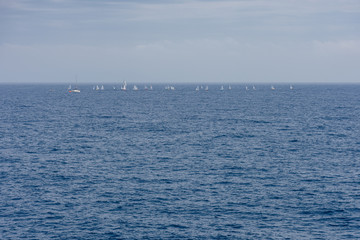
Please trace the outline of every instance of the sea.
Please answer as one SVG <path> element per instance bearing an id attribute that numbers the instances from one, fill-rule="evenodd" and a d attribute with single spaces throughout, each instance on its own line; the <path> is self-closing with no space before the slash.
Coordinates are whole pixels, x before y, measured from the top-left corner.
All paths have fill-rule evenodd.
<path id="1" fill-rule="evenodd" d="M 292 90 L 285 84 L 274 85 L 275 91 L 265 84 L 250 86 L 248 92 L 242 83 L 220 91 L 220 84 L 211 84 L 208 91 L 190 84 L 174 84 L 174 90 L 166 90 L 164 84 L 153 85 L 153 90 L 145 90 L 140 84 L 137 91 L 121 91 L 104 84 L 105 91 L 94 91 L 92 85 L 79 85 L 80 93 L 68 93 L 67 85 L 23 84 L 1 84 L 0 92 L 0 239 L 360 239 L 360 84 L 295 84 Z"/>

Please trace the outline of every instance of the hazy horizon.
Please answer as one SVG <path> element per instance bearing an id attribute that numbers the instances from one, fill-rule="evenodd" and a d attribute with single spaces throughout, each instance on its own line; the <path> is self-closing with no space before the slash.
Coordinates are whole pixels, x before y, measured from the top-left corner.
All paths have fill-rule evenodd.
<path id="1" fill-rule="evenodd" d="M 276 0 L 272 1 L 258 0 L 223 1 L 217 0 L 181 0 L 171 1 L 157 0 L 113 1 L 52 0 L 48 1 L 15 0 L 0 2 L 1 23 L 0 28 L 0 83 L 46 83 L 63 84 L 74 83 L 77 74 L 79 84 L 117 84 L 125 80 L 132 83 L 166 83 L 187 84 L 191 83 L 226 84 L 283 84 L 316 83 L 360 83 L 360 32 L 360 2 L 355 0 L 310 0 L 298 1 Z"/>

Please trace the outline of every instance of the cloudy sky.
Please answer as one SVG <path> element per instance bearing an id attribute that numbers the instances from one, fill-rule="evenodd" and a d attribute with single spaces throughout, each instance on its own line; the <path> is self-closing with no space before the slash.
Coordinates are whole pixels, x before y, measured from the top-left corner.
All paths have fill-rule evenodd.
<path id="1" fill-rule="evenodd" d="M 81 82 L 105 83 L 122 81 L 151 83 L 162 82 L 177 82 L 194 83 L 201 82 L 250 83 L 261 82 L 265 83 L 328 82 L 353 82 L 360 83 L 360 0 L 119 0 L 0 0 L 0 82 L 40 82 L 67 83 L 74 81 L 76 74 Z"/>

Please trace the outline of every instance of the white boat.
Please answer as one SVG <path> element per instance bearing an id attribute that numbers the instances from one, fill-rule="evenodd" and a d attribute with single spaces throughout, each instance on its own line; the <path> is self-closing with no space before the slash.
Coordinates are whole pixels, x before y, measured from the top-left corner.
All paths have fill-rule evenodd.
<path id="1" fill-rule="evenodd" d="M 154 87 L 150 86 L 150 90 L 153 90 L 153 88 Z"/>
<path id="2" fill-rule="evenodd" d="M 205 89 L 205 91 L 208 91 L 208 86 L 206 86 Z"/>
<path id="3" fill-rule="evenodd" d="M 230 85 L 229 84 L 228 88 L 230 91 L 232 89 Z"/>
<path id="4" fill-rule="evenodd" d="M 95 89 L 96 91 L 100 89 L 98 85 L 96 85 Z"/>
<path id="5" fill-rule="evenodd" d="M 139 90 L 138 89 L 138 88 L 135 84 L 133 87 L 134 92 L 135 91 Z"/>
<path id="6" fill-rule="evenodd" d="M 199 86 L 197 86 L 195 90 L 198 91 L 199 91 Z"/>
<path id="7" fill-rule="evenodd" d="M 249 89 L 248 86 L 245 87 L 246 91 L 250 90 Z"/>
<path id="8" fill-rule="evenodd" d="M 68 89 L 69 91 L 69 93 L 80 93 L 80 91 L 77 87 L 77 76 L 76 79 L 76 84 L 74 89 L 71 88 L 71 84 Z"/>
<path id="9" fill-rule="evenodd" d="M 103 90 L 104 90 L 104 86 L 102 85 L 100 89 Z"/>
<path id="10" fill-rule="evenodd" d="M 69 93 L 80 93 L 80 91 L 77 87 L 77 86 L 73 89 L 69 89 Z"/>
<path id="11" fill-rule="evenodd" d="M 124 81 L 122 87 L 121 85 L 121 90 L 126 91 L 126 87 L 127 85 L 126 81 Z"/>
<path id="12" fill-rule="evenodd" d="M 255 86 L 253 85 L 252 89 L 253 87 L 253 90 L 256 90 Z"/>
<path id="13" fill-rule="evenodd" d="M 275 90 L 275 87 L 273 86 L 271 86 L 271 90 Z"/>
<path id="14" fill-rule="evenodd" d="M 224 90 L 224 86 L 221 86 L 220 90 L 223 91 Z"/>
<path id="15" fill-rule="evenodd" d="M 292 85 L 290 85 L 290 90 L 293 90 L 294 89 Z"/>
<path id="16" fill-rule="evenodd" d="M 170 86 L 168 85 L 164 88 L 167 90 L 175 90 L 175 87 L 174 86 Z"/>

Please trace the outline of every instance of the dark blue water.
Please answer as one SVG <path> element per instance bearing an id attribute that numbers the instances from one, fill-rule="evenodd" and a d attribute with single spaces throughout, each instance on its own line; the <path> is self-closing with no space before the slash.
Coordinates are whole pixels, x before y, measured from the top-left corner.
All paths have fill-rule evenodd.
<path id="1" fill-rule="evenodd" d="M 244 86 L 233 86 L 232 90 L 219 91 L 219 86 L 209 86 L 210 90 L 195 92 L 195 86 L 177 85 L 175 91 L 166 91 L 163 86 L 154 86 L 154 91 L 92 91 L 92 86 L 80 86 L 81 93 L 67 93 L 67 86 L 25 85 L 2 85 L 0 91 L 1 96 L 0 115 L 0 239 L 9 239 L 237 239 L 360 239 L 360 85 L 298 85 L 291 91 L 288 86 L 278 86 L 273 92 L 268 85 L 258 86 L 256 91 L 245 91 Z"/>

